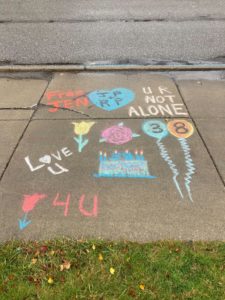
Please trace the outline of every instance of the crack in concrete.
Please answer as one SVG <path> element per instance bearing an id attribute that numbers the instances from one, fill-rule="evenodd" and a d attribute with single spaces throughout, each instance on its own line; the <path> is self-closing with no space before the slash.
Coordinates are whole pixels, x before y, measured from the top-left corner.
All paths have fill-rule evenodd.
<path id="1" fill-rule="evenodd" d="M 30 107 L 20 107 L 4 108 L 0 108 L 0 111 L 10 110 L 21 111 L 27 110 L 30 111 L 36 111 L 42 108 L 51 108 L 55 109 L 56 108 L 55 106 L 42 103 L 37 104 L 33 105 Z M 67 108 L 61 107 L 57 107 L 57 110 L 60 111 L 60 110 L 65 111 L 75 112 L 76 113 L 89 118 L 93 118 L 91 116 L 81 111 L 78 111 L 74 109 Z"/>
<path id="2" fill-rule="evenodd" d="M 62 107 L 57 107 L 57 110 L 67 111 L 74 112 L 83 116 L 85 116 L 89 118 L 93 118 L 91 116 L 81 111 L 76 111 L 78 110 Z M 47 109 L 51 108 L 56 109 L 56 107 L 55 106 L 42 103 L 41 102 L 38 106 L 37 104 L 38 109 L 43 107 L 45 108 L 49 108 Z"/>
<path id="3" fill-rule="evenodd" d="M 23 20 L 19 19 L 5 19 L 0 20 L 0 24 L 36 24 L 45 23 L 49 24 L 54 23 L 66 23 L 70 24 L 77 23 L 111 23 L 120 22 L 125 23 L 158 22 L 166 22 L 164 23 L 173 22 L 191 22 L 195 21 L 199 22 L 204 21 L 220 21 L 224 22 L 225 21 L 225 17 L 221 17 L 204 15 L 202 16 L 178 18 L 161 18 L 155 17 L 157 18 L 136 18 L 130 17 L 120 18 L 116 18 L 86 19 L 44 19 L 40 20 L 24 19 Z"/>
<path id="4" fill-rule="evenodd" d="M 35 114 L 36 110 L 37 109 L 33 109 L 33 112 L 26 125 L 24 129 L 15 146 L 5 166 L 0 177 L 0 183 L 2 179 L 15 153 L 18 147 L 24 136 L 26 131 L 30 124 Z M 41 103 L 40 102 L 49 86 L 50 82 L 48 82 L 41 96 L 40 97 L 37 105 Z"/>

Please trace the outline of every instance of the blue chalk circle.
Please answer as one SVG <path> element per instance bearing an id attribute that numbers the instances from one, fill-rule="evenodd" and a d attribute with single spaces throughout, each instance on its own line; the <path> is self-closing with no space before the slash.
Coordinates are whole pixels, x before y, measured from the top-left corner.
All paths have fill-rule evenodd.
<path id="1" fill-rule="evenodd" d="M 160 140 L 166 137 L 169 133 L 167 127 L 167 125 L 163 122 L 159 120 L 155 120 L 155 119 L 153 120 L 149 120 L 144 122 L 142 126 L 142 131 L 143 129 L 144 133 L 151 137 L 155 138 Z"/>

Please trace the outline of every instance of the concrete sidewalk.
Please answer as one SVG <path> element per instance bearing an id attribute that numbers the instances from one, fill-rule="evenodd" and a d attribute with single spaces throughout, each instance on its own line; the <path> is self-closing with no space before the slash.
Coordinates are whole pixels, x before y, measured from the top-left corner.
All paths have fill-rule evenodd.
<path id="1" fill-rule="evenodd" d="M 68 236 L 76 238 L 100 238 L 142 241 L 165 239 L 200 240 L 225 240 L 225 134 L 225 84 L 223 72 L 175 72 L 171 73 L 147 72 L 78 72 L 80 73 L 30 74 L 3 74 L 0 79 L 0 111 L 1 133 L 0 164 L 1 179 L 0 188 L 1 195 L 0 236 L 1 241 L 12 239 L 42 239 L 63 236 Z"/>

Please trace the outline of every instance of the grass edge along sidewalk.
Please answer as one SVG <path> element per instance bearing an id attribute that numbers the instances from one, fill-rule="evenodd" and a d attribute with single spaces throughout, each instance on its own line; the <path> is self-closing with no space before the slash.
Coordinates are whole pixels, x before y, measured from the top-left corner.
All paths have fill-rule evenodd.
<path id="1" fill-rule="evenodd" d="M 0 299 L 79 299 L 215 299 L 225 299 L 225 242 L 187 242 L 169 241 L 141 244 L 128 242 L 92 241 L 77 241 L 69 239 L 61 239 L 42 242 L 27 242 L 13 241 L 0 245 Z"/>

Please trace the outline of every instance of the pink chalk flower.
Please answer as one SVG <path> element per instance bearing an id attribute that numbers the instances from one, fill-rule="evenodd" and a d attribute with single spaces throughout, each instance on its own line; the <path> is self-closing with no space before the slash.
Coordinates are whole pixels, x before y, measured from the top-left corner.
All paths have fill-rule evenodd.
<path id="1" fill-rule="evenodd" d="M 132 137 L 136 137 L 140 136 L 138 134 L 134 134 L 130 128 L 124 126 L 123 123 L 120 123 L 120 124 L 113 126 L 104 130 L 101 134 L 102 139 L 100 139 L 100 142 L 106 142 L 112 144 L 121 145 L 126 143 L 132 140 L 134 138 Z"/>

